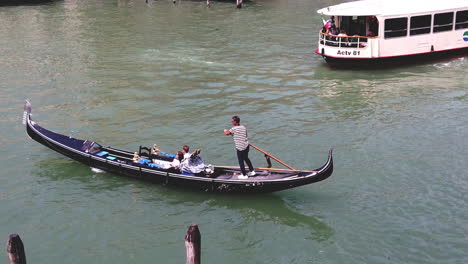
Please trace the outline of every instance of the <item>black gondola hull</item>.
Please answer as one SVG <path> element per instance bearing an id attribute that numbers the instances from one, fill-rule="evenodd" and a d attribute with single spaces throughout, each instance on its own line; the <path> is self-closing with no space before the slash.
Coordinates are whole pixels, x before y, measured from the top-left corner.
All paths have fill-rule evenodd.
<path id="1" fill-rule="evenodd" d="M 33 122 L 30 118 L 30 109 L 26 117 L 26 124 L 27 134 L 34 140 L 55 151 L 90 167 L 100 169 L 107 172 L 163 185 L 173 186 L 207 192 L 230 193 L 268 193 L 297 187 L 324 180 L 332 174 L 333 170 L 333 164 L 332 151 L 330 150 L 327 162 L 320 168 L 314 171 L 295 171 L 286 175 L 290 174 L 293 176 L 276 179 L 270 179 L 267 177 L 251 177 L 245 180 L 240 180 L 234 177 L 232 179 L 182 175 L 182 174 L 151 168 L 142 165 L 120 160 L 109 160 L 84 151 L 79 147 L 85 144 L 86 140 L 77 139 L 53 132 L 42 127 Z M 127 155 L 132 152 L 123 151 L 107 147 L 109 151 L 119 151 Z"/>

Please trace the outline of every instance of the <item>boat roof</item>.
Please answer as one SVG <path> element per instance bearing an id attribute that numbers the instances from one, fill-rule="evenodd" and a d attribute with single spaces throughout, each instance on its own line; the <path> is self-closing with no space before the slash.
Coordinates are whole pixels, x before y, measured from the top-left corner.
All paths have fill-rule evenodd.
<path id="1" fill-rule="evenodd" d="M 435 11 L 468 9 L 468 0 L 445 0 L 441 1 L 431 0 L 362 0 L 360 1 L 356 1 L 344 3 L 323 8 L 318 10 L 317 13 L 329 16 L 333 15 L 336 16 L 394 16 L 412 14 L 433 12 Z"/>

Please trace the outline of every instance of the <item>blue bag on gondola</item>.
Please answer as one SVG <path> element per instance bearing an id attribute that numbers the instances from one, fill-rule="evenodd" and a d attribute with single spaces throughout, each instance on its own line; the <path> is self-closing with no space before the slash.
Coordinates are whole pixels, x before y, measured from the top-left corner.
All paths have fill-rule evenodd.
<path id="1" fill-rule="evenodd" d="M 145 159 L 141 159 L 138 161 L 140 165 L 141 163 L 142 165 L 150 163 L 150 160 Z"/>

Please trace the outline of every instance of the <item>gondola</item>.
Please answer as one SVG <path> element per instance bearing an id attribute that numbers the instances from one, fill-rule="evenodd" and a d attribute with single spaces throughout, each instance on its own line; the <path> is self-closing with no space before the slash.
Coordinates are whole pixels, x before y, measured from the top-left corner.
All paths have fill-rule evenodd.
<path id="1" fill-rule="evenodd" d="M 80 162 L 88 166 L 108 172 L 164 185 L 182 187 L 206 192 L 229 193 L 265 193 L 279 191 L 318 182 L 327 179 L 333 173 L 333 164 L 332 149 L 330 149 L 326 163 L 321 167 L 315 170 L 306 170 L 263 168 L 255 168 L 257 176 L 246 179 L 239 179 L 240 171 L 239 167 L 213 166 L 211 173 L 204 173 L 192 175 L 187 175 L 173 168 L 164 169 L 151 163 L 133 161 L 134 152 L 104 146 L 94 141 L 79 139 L 51 131 L 40 126 L 31 119 L 32 106 L 27 100 L 24 106 L 23 122 L 26 126 L 27 134 L 34 140 L 70 158 Z M 153 156 L 147 147 L 140 147 L 138 152 L 142 160 L 150 161 L 155 158 L 160 159 L 168 159 L 163 155 Z"/>

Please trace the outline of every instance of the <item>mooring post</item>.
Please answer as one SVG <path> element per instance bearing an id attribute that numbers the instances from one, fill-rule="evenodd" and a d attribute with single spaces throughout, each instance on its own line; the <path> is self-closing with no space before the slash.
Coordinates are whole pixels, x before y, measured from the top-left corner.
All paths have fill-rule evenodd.
<path id="1" fill-rule="evenodd" d="M 236 0 L 236 4 L 237 8 L 242 8 L 242 4 L 243 0 Z"/>
<path id="2" fill-rule="evenodd" d="M 9 264 L 26 264 L 26 258 L 24 250 L 24 246 L 22 241 L 18 234 L 12 234 L 9 236 L 9 240 L 7 244 L 7 250 L 9 257 Z"/>
<path id="3" fill-rule="evenodd" d="M 189 228 L 187 232 L 185 237 L 186 257 L 186 264 L 200 264 L 201 262 L 201 235 L 197 224 L 192 224 Z"/>

